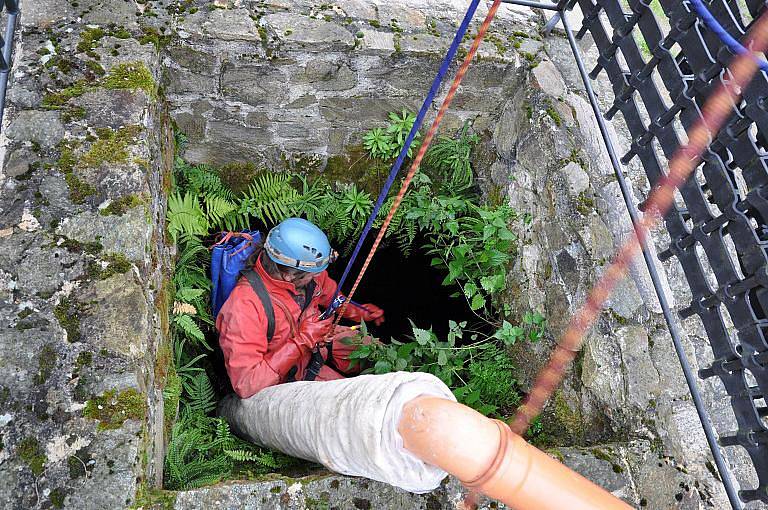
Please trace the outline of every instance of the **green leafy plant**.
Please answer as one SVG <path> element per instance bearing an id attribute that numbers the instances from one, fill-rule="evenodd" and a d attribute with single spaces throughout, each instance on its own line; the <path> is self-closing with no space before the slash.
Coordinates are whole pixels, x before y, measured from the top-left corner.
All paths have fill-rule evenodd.
<path id="1" fill-rule="evenodd" d="M 390 155 L 391 158 L 397 157 L 404 147 L 406 140 L 412 129 L 416 119 L 416 115 L 405 110 L 400 113 L 393 112 L 389 113 L 388 117 L 390 121 L 386 131 L 392 138 L 394 145 L 392 153 Z M 408 150 L 407 155 L 410 159 L 414 149 L 418 149 L 420 145 L 420 133 L 417 131 Z"/>
<path id="2" fill-rule="evenodd" d="M 465 123 L 458 137 L 454 138 L 441 136 L 430 146 L 425 159 L 425 164 L 435 169 L 447 177 L 448 181 L 465 189 L 472 185 L 474 177 L 470 156 L 473 148 L 479 141 L 479 137 L 475 134 L 468 134 L 469 124 Z"/>
<path id="3" fill-rule="evenodd" d="M 483 335 L 477 332 L 466 333 L 467 322 L 449 321 L 449 331 L 445 339 L 440 339 L 432 329 L 422 329 L 411 323 L 412 333 L 405 342 L 393 338 L 389 344 L 376 343 L 364 344 L 357 338 L 350 338 L 346 342 L 358 345 L 350 356 L 354 364 L 366 361 L 374 366 L 362 372 L 379 374 L 395 371 L 420 371 L 430 373 L 438 377 L 450 387 L 454 388 L 454 394 L 460 402 L 474 408 L 483 414 L 505 416 L 520 400 L 512 362 L 507 353 L 493 341 L 495 336 Z M 360 333 L 364 336 L 367 332 L 364 327 Z"/>
<path id="4" fill-rule="evenodd" d="M 363 137 L 363 146 L 369 153 L 372 158 L 384 159 L 388 159 L 396 147 L 393 142 L 392 136 L 383 128 L 374 128 Z"/>
<path id="5" fill-rule="evenodd" d="M 389 122 L 385 127 L 372 129 L 363 136 L 363 147 L 367 150 L 370 157 L 375 159 L 390 160 L 399 156 L 416 119 L 416 115 L 403 109 L 400 113 L 391 111 L 388 115 Z M 413 157 L 413 149 L 418 149 L 420 145 L 420 133 L 417 131 L 407 153 L 407 157 Z"/>

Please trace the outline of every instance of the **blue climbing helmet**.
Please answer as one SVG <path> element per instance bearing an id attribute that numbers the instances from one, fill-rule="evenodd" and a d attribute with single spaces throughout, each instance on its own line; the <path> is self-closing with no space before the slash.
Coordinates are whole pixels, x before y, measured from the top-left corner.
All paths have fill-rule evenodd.
<path id="1" fill-rule="evenodd" d="M 333 258 L 333 252 L 326 235 L 315 225 L 309 221 L 301 218 L 288 218 L 276 226 L 268 233 L 264 245 L 265 250 L 271 260 L 278 264 L 311 273 L 319 273 L 326 269 Z"/>

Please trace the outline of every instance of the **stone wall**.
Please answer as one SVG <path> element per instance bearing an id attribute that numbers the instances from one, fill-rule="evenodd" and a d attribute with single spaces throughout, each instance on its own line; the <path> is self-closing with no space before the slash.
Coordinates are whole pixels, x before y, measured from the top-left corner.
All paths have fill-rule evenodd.
<path id="1" fill-rule="evenodd" d="M 121 508 L 133 505 L 138 487 L 159 483 L 163 444 L 162 362 L 168 363 L 167 322 L 163 287 L 169 274 L 169 255 L 164 241 L 165 193 L 168 185 L 170 120 L 157 94 L 158 49 L 151 43 L 139 43 L 144 22 L 161 23 L 159 18 L 136 16 L 136 4 L 119 1 L 23 2 L 9 94 L 0 144 L 4 163 L 0 178 L 0 327 L 0 508 Z"/>
<path id="2" fill-rule="evenodd" d="M 384 2 L 338 2 L 323 9 L 310 2 L 269 2 L 210 12 L 202 9 L 178 22 L 179 38 L 170 45 L 163 61 L 166 93 L 172 114 L 180 129 L 190 138 L 185 156 L 190 161 L 218 164 L 246 161 L 270 167 L 309 165 L 323 168 L 329 157 L 343 155 L 360 145 L 363 132 L 384 122 L 389 111 L 418 110 L 462 17 L 454 2 L 443 1 L 421 9 Z M 473 119 L 477 128 L 484 129 L 502 98 L 513 90 L 520 69 L 527 63 L 522 54 L 534 58 L 542 43 L 525 35 L 535 33 L 535 21 L 506 8 L 480 51 L 481 58 L 467 77 L 444 124 L 449 129 L 456 129 L 464 120 Z"/>
<path id="3" fill-rule="evenodd" d="M 90 0 L 68 3 L 45 0 L 23 9 L 0 151 L 4 162 L 0 182 L 0 391 L 2 397 L 0 471 L 0 507 L 116 508 L 149 503 L 150 487 L 160 485 L 164 436 L 176 409 L 164 410 L 162 389 L 169 359 L 166 283 L 170 265 L 163 224 L 173 147 L 171 121 L 188 137 L 184 158 L 196 163 L 325 171 L 340 179 L 364 179 L 354 170 L 363 132 L 384 122 L 389 111 L 418 109 L 467 4 L 460 0 L 412 1 L 347 0 L 324 4 L 303 1 L 161 2 L 134 3 L 117 0 Z M 543 19 L 526 9 L 504 6 L 457 96 L 443 129 L 451 133 L 468 120 L 484 140 L 475 155 L 479 184 L 490 200 L 506 199 L 519 212 L 532 217 L 510 276 L 510 302 L 517 311 L 540 310 L 548 317 L 551 337 L 541 343 L 519 345 L 515 352 L 524 382 L 529 382 L 630 227 L 612 170 L 564 38 L 556 34 L 543 40 L 536 33 Z M 640 260 L 588 337 L 582 354 L 545 413 L 543 438 L 550 453 L 639 508 L 722 508 L 728 503 L 711 472 L 711 460 L 644 266 Z M 460 500 L 461 489 L 452 480 L 433 495 L 413 497 L 372 482 L 329 476 L 305 481 L 275 480 L 223 485 L 172 495 L 164 501 L 180 509 L 208 506 L 273 508 L 325 504 L 362 508 L 451 508 Z M 685 302 L 685 283 L 674 267 L 668 267 L 670 292 Z M 697 326 L 686 325 L 692 351 L 705 352 Z M 643 190 L 642 169 L 628 168 L 639 197 Z M 627 136 L 618 122 L 615 141 L 624 144 Z M 427 119 L 433 116 L 446 90 L 444 86 Z"/>

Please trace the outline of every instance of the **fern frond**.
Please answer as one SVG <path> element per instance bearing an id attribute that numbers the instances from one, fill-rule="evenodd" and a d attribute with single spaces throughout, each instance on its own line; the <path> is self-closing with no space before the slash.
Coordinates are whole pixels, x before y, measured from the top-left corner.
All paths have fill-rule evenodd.
<path id="1" fill-rule="evenodd" d="M 204 333 L 198 325 L 190 315 L 182 314 L 173 316 L 173 322 L 184 335 L 191 339 L 196 341 L 207 349 L 212 350 L 206 341 Z"/>
<path id="2" fill-rule="evenodd" d="M 182 383 L 187 394 L 186 405 L 186 411 L 206 415 L 211 412 L 216 408 L 216 395 L 208 377 L 205 373 L 200 373 Z"/>
<path id="3" fill-rule="evenodd" d="M 211 227 L 218 228 L 225 226 L 225 221 L 229 214 L 236 210 L 236 205 L 225 198 L 217 196 L 206 196 L 204 200 L 206 217 Z"/>
<path id="4" fill-rule="evenodd" d="M 168 197 L 168 209 L 167 213 L 168 227 L 169 232 L 175 242 L 179 234 L 205 235 L 208 233 L 209 225 L 205 216 L 196 197 L 189 193 L 182 195 L 176 193 Z"/>
<path id="5" fill-rule="evenodd" d="M 286 173 L 264 173 L 254 178 L 239 205 L 239 212 L 248 214 L 266 223 L 277 223 L 290 215 L 294 204 L 300 196 L 290 183 L 291 175 Z"/>

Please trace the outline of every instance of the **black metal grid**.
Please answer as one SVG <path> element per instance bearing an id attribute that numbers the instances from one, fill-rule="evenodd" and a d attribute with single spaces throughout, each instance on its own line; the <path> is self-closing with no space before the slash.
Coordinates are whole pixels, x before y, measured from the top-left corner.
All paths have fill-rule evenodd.
<path id="1" fill-rule="evenodd" d="M 715 361 L 699 373 L 701 378 L 719 376 L 731 401 L 739 430 L 721 432 L 720 445 L 744 447 L 753 462 L 760 486 L 738 492 L 742 500 L 768 502 L 768 430 L 762 418 L 768 414 L 763 397 L 768 393 L 768 343 L 765 335 L 768 306 L 768 151 L 768 81 L 764 73 L 758 73 L 705 155 L 703 164 L 679 191 L 683 205 L 675 207 L 663 218 L 671 239 L 670 247 L 659 255 L 663 260 L 676 255 L 681 263 L 694 301 L 680 313 L 683 318 L 698 314 L 707 333 Z M 701 116 L 700 108 L 719 81 L 729 79 L 724 69 L 733 56 L 723 43 L 698 20 L 691 6 L 678 0 L 659 0 L 663 13 L 647 0 L 572 0 L 567 7 L 579 6 L 584 16 L 577 38 L 589 31 L 599 51 L 598 62 L 588 77 L 595 79 L 599 73 L 606 72 L 614 90 L 614 103 L 604 116 L 609 119 L 621 112 L 632 138 L 631 150 L 620 159 L 624 165 L 636 156 L 641 162 L 652 187 L 666 171 L 664 158 L 670 159 L 681 143 L 680 130 L 690 128 Z M 762 0 L 746 0 L 747 12 L 740 12 L 736 0 L 713 0 L 708 7 L 728 32 L 740 40 L 751 23 L 766 8 Z M 740 507 L 694 381 L 688 381 L 733 507 Z M 691 377 L 673 320 L 667 318 L 686 376 Z M 623 189 L 625 185 L 619 165 L 615 165 Z M 716 287 L 707 282 L 709 274 L 715 275 Z M 636 218 L 635 204 L 628 204 L 631 215 Z M 582 61 L 576 46 L 572 44 L 577 61 Z M 649 264 L 656 285 L 657 281 L 653 264 Z M 661 307 L 669 313 L 665 299 Z M 584 80 L 591 95 L 589 80 Z"/>
<path id="2" fill-rule="evenodd" d="M 681 336 L 661 285 L 661 280 L 647 245 L 643 245 L 643 254 L 689 388 L 732 507 L 741 508 L 741 501 L 768 501 L 768 428 L 762 418 L 768 416 L 768 345 L 765 334 L 768 324 L 768 87 L 766 73 L 758 72 L 709 148 L 702 163 L 678 193 L 680 201 L 664 218 L 671 245 L 658 256 L 664 260 L 676 255 L 684 271 L 692 294 L 692 303 L 679 312 L 683 319 L 698 314 L 704 326 L 716 361 L 698 372 L 701 378 L 719 377 L 731 402 L 738 429 L 725 432 L 717 439 L 681 342 Z M 725 67 L 734 57 L 717 36 L 705 27 L 686 0 L 558 0 L 557 13 L 544 27 L 545 34 L 562 21 L 632 220 L 636 225 L 642 204 L 635 204 L 621 166 L 638 157 L 653 188 L 666 171 L 666 163 L 681 144 L 680 135 L 701 117 L 701 107 L 718 82 L 729 79 Z M 709 10 L 732 36 L 741 40 L 754 20 L 766 10 L 766 0 L 707 0 Z M 757 488 L 739 491 L 738 497 L 718 445 L 744 447 L 752 460 L 759 483 Z M 621 112 L 632 138 L 631 150 L 619 160 L 604 121 Z M 590 82 L 605 70 L 612 85 L 615 101 L 606 113 L 601 112 Z M 599 52 L 596 66 L 588 75 L 576 39 L 590 33 Z M 562 12 L 579 7 L 584 20 L 575 38 Z M 535 7 L 530 0 L 501 0 L 505 2 Z M 538 7 L 551 11 L 552 5 L 541 2 Z"/>

